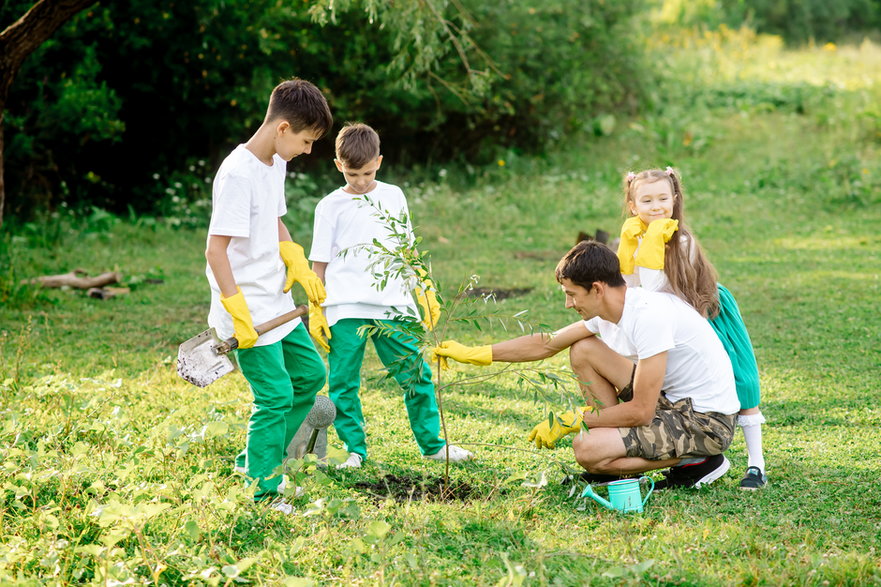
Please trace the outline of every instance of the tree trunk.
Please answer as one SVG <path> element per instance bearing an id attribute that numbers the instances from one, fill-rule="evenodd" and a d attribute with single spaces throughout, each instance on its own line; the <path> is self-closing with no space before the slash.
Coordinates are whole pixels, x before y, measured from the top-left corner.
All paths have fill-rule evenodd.
<path id="1" fill-rule="evenodd" d="M 0 33 L 0 226 L 2 226 L 5 197 L 5 184 L 3 174 L 3 123 L 6 101 L 14 78 L 25 58 L 35 50 L 63 24 L 78 12 L 95 3 L 96 0 L 39 0 L 20 18 Z"/>

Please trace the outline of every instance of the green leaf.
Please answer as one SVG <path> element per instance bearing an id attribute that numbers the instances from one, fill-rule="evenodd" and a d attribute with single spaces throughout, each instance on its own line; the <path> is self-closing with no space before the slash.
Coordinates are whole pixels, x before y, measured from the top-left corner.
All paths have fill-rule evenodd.
<path id="1" fill-rule="evenodd" d="M 381 520 L 373 520 L 368 524 L 367 531 L 368 535 L 372 536 L 380 540 L 385 537 L 392 527 L 387 523 Z"/>

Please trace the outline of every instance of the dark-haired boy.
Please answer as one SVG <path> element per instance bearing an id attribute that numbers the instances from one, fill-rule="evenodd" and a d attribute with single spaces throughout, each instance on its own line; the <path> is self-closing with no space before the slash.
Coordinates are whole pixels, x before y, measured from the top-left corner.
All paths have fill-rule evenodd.
<path id="1" fill-rule="evenodd" d="M 362 326 L 379 326 L 383 330 L 371 337 L 379 358 L 387 368 L 396 363 L 394 377 L 405 391 L 404 400 L 413 434 L 421 452 L 426 458 L 437 460 L 464 461 L 474 458 L 472 453 L 440 438 L 440 421 L 430 369 L 412 338 L 399 323 L 405 319 L 419 319 L 412 293 L 401 276 L 389 275 L 383 287 L 377 287 L 370 266 L 375 261 L 363 247 L 377 240 L 392 249 L 399 245 L 378 212 L 397 218 L 409 214 L 403 191 L 396 186 L 375 180 L 382 161 L 379 136 L 371 127 L 361 123 L 346 125 L 336 138 L 336 167 L 344 176 L 346 184 L 325 197 L 316 207 L 311 255 L 315 272 L 326 282 L 328 294 L 323 313 L 319 304 L 311 308 L 309 328 L 313 336 L 329 353 L 329 395 L 337 409 L 335 429 L 350 455 L 338 468 L 358 468 L 367 457 L 366 440 L 361 402 L 359 397 L 360 371 L 366 344 L 358 329 Z M 415 292 L 424 314 L 423 322 L 429 330 L 438 322 L 440 308 L 430 286 Z M 408 226 L 409 239 L 413 240 L 412 229 Z"/>
<path id="2" fill-rule="evenodd" d="M 285 458 L 287 446 L 314 403 L 315 396 L 325 383 L 325 366 L 301 320 L 297 319 L 259 336 L 253 327 L 296 308 L 289 291 L 295 281 L 302 286 L 310 302 L 319 303 L 325 298 L 323 283 L 310 269 L 301 246 L 293 242 L 281 218 L 286 214 L 284 183 L 287 161 L 311 151 L 312 145 L 332 127 L 332 117 L 326 100 L 319 89 L 306 80 L 290 79 L 274 87 L 265 119 L 250 140 L 234 149 L 221 164 L 213 183 L 211 220 L 207 237 L 206 273 L 211 289 L 211 306 L 207 322 L 224 338 L 234 335 L 239 340 L 238 363 L 253 393 L 254 401 L 248 426 L 246 450 L 236 458 L 236 468 L 257 481 L 256 500 L 273 498 L 282 493 L 281 476 L 273 474 Z"/>

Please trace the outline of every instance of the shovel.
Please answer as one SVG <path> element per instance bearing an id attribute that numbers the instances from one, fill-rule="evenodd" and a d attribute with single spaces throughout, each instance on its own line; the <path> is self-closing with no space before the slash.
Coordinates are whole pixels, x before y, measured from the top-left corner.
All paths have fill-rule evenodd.
<path id="1" fill-rule="evenodd" d="M 209 329 L 182 343 L 179 347 L 177 370 L 178 374 L 185 380 L 199 387 L 204 387 L 236 369 L 235 365 L 227 354 L 238 347 L 238 341 L 234 336 L 222 341 L 218 336 L 214 328 Z M 294 310 L 255 327 L 255 331 L 260 335 L 294 319 L 308 313 L 308 306 L 300 305 Z"/>

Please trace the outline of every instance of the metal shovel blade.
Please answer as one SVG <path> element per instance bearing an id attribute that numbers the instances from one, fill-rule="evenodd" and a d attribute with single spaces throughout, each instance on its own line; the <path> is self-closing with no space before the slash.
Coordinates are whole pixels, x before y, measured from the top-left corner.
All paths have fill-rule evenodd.
<path id="1" fill-rule="evenodd" d="M 179 346 L 177 369 L 178 374 L 185 380 L 199 387 L 204 387 L 236 369 L 234 364 L 227 354 L 218 351 L 216 347 L 224 342 L 217 336 L 214 327 L 209 329 L 186 341 Z"/>
<path id="2" fill-rule="evenodd" d="M 223 341 L 218 337 L 214 328 L 209 329 L 186 341 L 179 346 L 179 351 L 177 367 L 178 374 L 185 380 L 199 387 L 204 387 L 212 383 L 221 377 L 235 370 L 236 366 L 226 354 L 238 346 L 238 341 L 233 337 Z M 300 305 L 295 309 L 254 327 L 255 332 L 260 335 L 280 326 L 308 313 L 308 306 Z"/>

